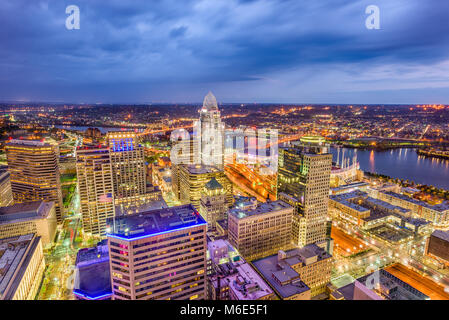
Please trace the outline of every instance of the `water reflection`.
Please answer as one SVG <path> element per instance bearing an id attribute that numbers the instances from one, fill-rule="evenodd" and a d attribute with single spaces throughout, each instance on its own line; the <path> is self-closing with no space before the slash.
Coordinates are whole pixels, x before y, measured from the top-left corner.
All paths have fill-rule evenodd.
<path id="1" fill-rule="evenodd" d="M 425 157 L 418 155 L 415 149 L 404 148 L 385 151 L 381 151 L 344 148 L 340 150 L 340 158 L 344 153 L 344 157 L 351 159 L 356 154 L 362 170 L 384 174 L 395 178 L 408 179 L 423 184 L 432 185 L 449 190 L 449 160 Z M 335 162 L 337 154 L 337 149 L 330 149 L 334 156 Z"/>

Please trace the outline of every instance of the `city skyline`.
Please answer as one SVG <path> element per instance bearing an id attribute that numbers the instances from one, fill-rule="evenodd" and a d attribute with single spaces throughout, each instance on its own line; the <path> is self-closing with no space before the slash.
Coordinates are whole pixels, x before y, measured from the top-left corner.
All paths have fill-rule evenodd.
<path id="1" fill-rule="evenodd" d="M 111 0 L 105 7 L 101 2 L 80 0 L 75 3 L 51 1 L 37 1 L 30 4 L 22 0 L 7 4 L 3 1 L 1 18 L 5 26 L 0 33 L 4 70 L 0 83 L 0 96 L 2 101 L 41 101 L 65 103 L 195 103 L 210 89 L 225 103 L 276 103 L 415 104 L 449 103 L 449 84 L 446 76 L 449 70 L 448 37 L 449 26 L 445 14 L 449 9 L 449 4 L 439 1 L 364 1 L 322 1 L 318 4 L 307 4 L 295 1 L 189 1 L 182 4 L 165 1 L 154 4 L 141 1 L 131 4 Z M 68 16 L 65 10 L 68 5 L 77 5 L 80 11 L 80 29 L 67 30 L 65 23 Z M 365 23 L 369 15 L 365 10 L 371 4 L 379 7 L 380 29 L 367 29 Z"/>
<path id="2" fill-rule="evenodd" d="M 277 309 L 302 308 L 310 301 L 360 300 L 449 300 L 449 72 L 449 3 L 435 0 L 317 0 L 161 0 L 157 1 L 41 0 L 0 1 L 0 42 L 0 290 L 0 300 L 168 300 L 163 306 L 164 315 L 221 317 L 228 315 L 279 316 Z M 281 300 L 303 300 L 294 305 Z"/>

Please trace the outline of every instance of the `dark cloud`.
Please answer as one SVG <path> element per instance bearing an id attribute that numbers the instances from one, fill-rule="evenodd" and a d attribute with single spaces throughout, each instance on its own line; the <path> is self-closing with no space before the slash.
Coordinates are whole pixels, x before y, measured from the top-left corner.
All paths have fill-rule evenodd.
<path id="1" fill-rule="evenodd" d="M 364 98 L 366 103 L 415 102 L 417 95 L 409 92 L 419 89 L 421 102 L 449 102 L 449 80 L 445 75 L 449 69 L 449 2 L 436 0 L 376 0 L 381 12 L 381 30 L 366 30 L 365 25 L 365 8 L 373 1 L 359 0 L 330 0 L 310 1 L 284 0 L 193 0 L 123 1 L 77 0 L 73 1 L 47 0 L 0 0 L 1 9 L 0 14 L 0 100 L 12 99 L 122 102 L 174 101 L 198 101 L 208 89 L 217 90 L 219 100 L 228 101 L 242 100 L 304 102 L 318 101 L 323 97 L 349 103 Z M 72 4 L 78 5 L 81 12 L 81 30 L 70 30 L 65 29 L 65 7 Z"/>

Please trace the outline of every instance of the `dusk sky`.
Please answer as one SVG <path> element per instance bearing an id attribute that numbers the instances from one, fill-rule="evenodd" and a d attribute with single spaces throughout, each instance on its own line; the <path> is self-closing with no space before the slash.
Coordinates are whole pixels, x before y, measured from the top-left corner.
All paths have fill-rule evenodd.
<path id="1" fill-rule="evenodd" d="M 134 0 L 69 0 L 0 0 L 0 101 L 28 101 L 90 103 L 200 102 L 210 89 L 220 102 L 341 103 L 353 104 L 424 103 L 449 103 L 449 0 L 294 0 L 290 1 L 274 0 Z M 367 5 L 377 5 L 380 9 L 380 30 L 368 30 L 365 26 Z M 80 10 L 80 30 L 66 30 L 67 5 L 77 5 Z"/>

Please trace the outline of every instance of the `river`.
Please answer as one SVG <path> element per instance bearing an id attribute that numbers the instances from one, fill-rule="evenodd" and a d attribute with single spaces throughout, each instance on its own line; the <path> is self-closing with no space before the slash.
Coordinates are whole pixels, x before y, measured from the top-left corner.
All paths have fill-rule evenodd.
<path id="1" fill-rule="evenodd" d="M 360 170 L 378 173 L 396 178 L 407 179 L 421 184 L 432 185 L 439 188 L 449 190 L 449 160 L 424 157 L 418 155 L 415 149 L 409 148 L 403 148 L 384 151 L 367 150 L 346 148 L 340 148 L 340 162 L 344 150 L 345 158 L 351 158 L 357 154 L 357 159 L 360 164 Z M 337 161 L 337 149 L 332 148 L 331 151 L 333 155 L 333 161 Z"/>

